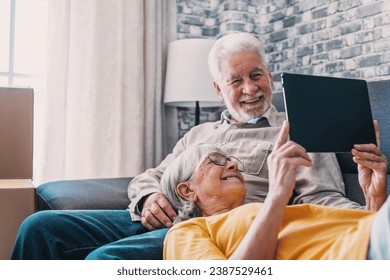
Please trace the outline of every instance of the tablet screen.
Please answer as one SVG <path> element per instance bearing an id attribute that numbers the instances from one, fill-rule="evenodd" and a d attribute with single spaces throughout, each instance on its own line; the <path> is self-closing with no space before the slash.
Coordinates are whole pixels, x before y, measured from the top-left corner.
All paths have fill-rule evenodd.
<path id="1" fill-rule="evenodd" d="M 354 144 L 361 144 L 376 143 L 375 133 L 366 81 L 362 80 L 283 73 L 282 78 L 283 92 L 287 118 L 290 124 L 290 139 L 301 145 L 309 152 L 350 152 Z"/>

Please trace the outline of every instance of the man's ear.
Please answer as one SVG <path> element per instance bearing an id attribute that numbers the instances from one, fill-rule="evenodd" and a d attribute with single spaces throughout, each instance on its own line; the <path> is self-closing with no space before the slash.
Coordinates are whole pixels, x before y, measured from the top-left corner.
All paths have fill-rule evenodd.
<path id="1" fill-rule="evenodd" d="M 222 103 L 224 100 L 221 90 L 218 84 L 214 81 L 213 80 L 213 84 L 215 89 L 216 90 L 220 100 L 221 100 Z"/>
<path id="2" fill-rule="evenodd" d="M 273 86 L 273 79 L 272 74 L 268 71 L 269 76 L 270 80 L 270 85 L 272 89 Z"/>
<path id="3" fill-rule="evenodd" d="M 182 182 L 177 185 L 176 190 L 177 194 L 184 199 L 189 201 L 193 201 L 193 202 L 197 200 L 197 196 L 195 192 L 191 189 L 190 184 L 189 182 Z"/>

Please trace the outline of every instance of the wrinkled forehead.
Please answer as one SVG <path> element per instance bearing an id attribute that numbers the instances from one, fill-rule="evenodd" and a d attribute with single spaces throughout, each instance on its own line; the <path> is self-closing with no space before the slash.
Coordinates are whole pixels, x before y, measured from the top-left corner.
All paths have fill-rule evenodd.
<path id="1" fill-rule="evenodd" d="M 249 74 L 256 71 L 261 71 L 266 72 L 267 68 L 266 64 L 262 62 L 261 57 L 257 53 L 253 52 L 236 52 L 222 59 L 221 60 L 219 65 L 220 67 L 220 78 L 224 79 L 233 76 L 241 76 Z"/>

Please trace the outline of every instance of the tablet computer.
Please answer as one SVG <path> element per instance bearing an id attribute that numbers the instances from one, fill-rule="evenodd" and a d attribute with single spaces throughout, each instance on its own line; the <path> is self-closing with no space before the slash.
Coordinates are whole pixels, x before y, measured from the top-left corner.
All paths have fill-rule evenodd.
<path id="1" fill-rule="evenodd" d="M 368 93 L 367 82 L 363 80 L 330 77 L 283 73 L 281 77 L 287 119 L 290 124 L 290 140 L 294 141 L 302 146 L 309 152 L 350 152 L 354 144 L 365 144 L 372 143 L 376 144 L 376 140 L 369 97 Z"/>

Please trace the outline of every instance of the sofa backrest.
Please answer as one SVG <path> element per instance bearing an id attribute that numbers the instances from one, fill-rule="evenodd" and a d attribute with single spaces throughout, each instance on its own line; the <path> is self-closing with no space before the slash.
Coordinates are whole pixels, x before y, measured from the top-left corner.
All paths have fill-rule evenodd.
<path id="1" fill-rule="evenodd" d="M 378 120 L 381 134 L 381 151 L 386 155 L 389 160 L 390 156 L 390 80 L 384 80 L 382 81 L 369 82 L 368 85 L 370 100 L 373 116 L 373 118 Z M 388 174 L 390 174 L 389 169 L 388 170 Z"/>
<path id="2" fill-rule="evenodd" d="M 383 80 L 381 81 L 376 81 L 368 82 L 368 87 L 371 107 L 372 109 L 373 118 L 378 120 L 381 133 L 381 150 L 390 160 L 390 84 L 390 80 Z M 347 197 L 364 205 L 365 203 L 364 196 L 358 182 L 357 170 L 357 166 L 352 160 L 352 155 L 349 153 L 339 153 L 337 156 L 343 176 L 346 187 L 346 191 Z M 283 97 L 283 93 L 275 93 L 273 96 L 273 103 L 278 110 L 279 111 L 285 111 Z M 388 167 L 388 192 L 390 194 L 390 171 Z"/>

